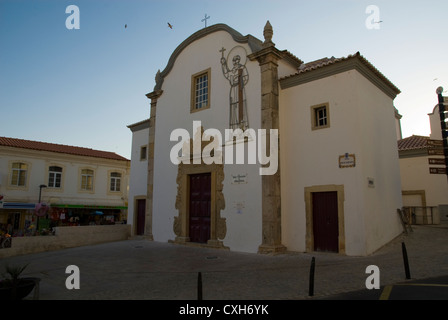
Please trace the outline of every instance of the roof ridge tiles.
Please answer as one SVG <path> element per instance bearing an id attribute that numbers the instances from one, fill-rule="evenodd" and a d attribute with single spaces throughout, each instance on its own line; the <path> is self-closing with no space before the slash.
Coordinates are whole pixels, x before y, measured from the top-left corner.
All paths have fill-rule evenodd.
<path id="1" fill-rule="evenodd" d="M 0 146 L 12 147 L 19 148 L 28 149 L 51 152 L 70 154 L 74 155 L 85 156 L 117 160 L 125 161 L 129 161 L 129 160 L 113 152 L 93 149 L 92 148 L 73 146 L 46 142 L 23 139 L 6 137 L 0 137 Z"/>

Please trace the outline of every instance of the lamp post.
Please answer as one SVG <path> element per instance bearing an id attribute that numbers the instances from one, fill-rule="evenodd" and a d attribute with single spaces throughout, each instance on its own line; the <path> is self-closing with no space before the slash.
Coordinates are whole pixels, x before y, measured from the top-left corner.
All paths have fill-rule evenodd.
<path id="1" fill-rule="evenodd" d="M 39 197 L 38 202 L 40 205 L 41 201 L 41 196 L 42 188 L 46 188 L 47 186 L 43 184 L 42 184 L 40 185 L 39 186 Z M 39 227 L 39 216 L 37 217 L 36 226 L 36 230 L 40 230 L 38 229 Z"/>
<path id="2" fill-rule="evenodd" d="M 38 203 L 42 202 L 41 201 L 41 194 L 42 188 L 46 188 L 47 186 L 43 184 L 42 183 L 39 187 L 39 198 Z"/>

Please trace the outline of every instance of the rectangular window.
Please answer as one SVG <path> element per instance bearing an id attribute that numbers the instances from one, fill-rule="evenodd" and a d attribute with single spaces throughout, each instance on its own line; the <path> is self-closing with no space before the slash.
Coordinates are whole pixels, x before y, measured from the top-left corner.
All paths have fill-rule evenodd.
<path id="1" fill-rule="evenodd" d="M 146 146 L 142 146 L 140 149 L 140 160 L 142 161 L 147 159 L 147 148 Z"/>
<path id="2" fill-rule="evenodd" d="M 50 166 L 49 168 L 49 172 L 48 187 L 53 188 L 61 188 L 62 170 L 62 168 L 57 166 Z"/>
<path id="3" fill-rule="evenodd" d="M 316 115 L 316 124 L 315 124 L 317 127 L 326 126 L 327 124 L 326 108 L 324 105 L 323 107 L 317 108 L 315 109 Z"/>
<path id="4" fill-rule="evenodd" d="M 93 170 L 87 169 L 83 169 L 81 172 L 81 190 L 88 191 L 94 190 L 93 189 L 93 174 L 94 174 Z"/>
<path id="5" fill-rule="evenodd" d="M 113 172 L 112 172 L 110 176 L 110 191 L 114 192 L 118 192 L 121 191 L 121 173 Z"/>
<path id="6" fill-rule="evenodd" d="M 324 104 L 322 104 L 316 105 L 311 107 L 312 125 L 312 130 L 326 128 L 330 127 L 329 106 L 328 102 Z"/>
<path id="7" fill-rule="evenodd" d="M 26 184 L 26 179 L 28 167 L 26 164 L 17 162 L 12 164 L 11 185 L 16 186 L 25 186 Z"/>
<path id="8" fill-rule="evenodd" d="M 210 69 L 199 73 L 192 76 L 191 105 L 191 112 L 195 112 L 201 110 L 206 109 L 210 107 Z"/>

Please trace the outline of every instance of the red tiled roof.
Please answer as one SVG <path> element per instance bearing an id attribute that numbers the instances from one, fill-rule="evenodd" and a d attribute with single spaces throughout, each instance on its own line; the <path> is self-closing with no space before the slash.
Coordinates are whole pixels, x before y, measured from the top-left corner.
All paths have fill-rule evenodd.
<path id="1" fill-rule="evenodd" d="M 356 52 L 355 54 L 345 57 L 337 58 L 333 57 L 329 58 L 324 58 L 300 65 L 297 73 L 284 77 L 281 80 L 289 78 L 300 75 L 304 73 L 308 72 L 328 66 L 352 59 L 358 59 L 369 69 L 391 87 L 396 93 L 400 93 L 400 90 L 387 78 L 376 68 L 365 58 L 359 53 L 361 52 Z"/>
<path id="2" fill-rule="evenodd" d="M 96 150 L 87 148 L 64 145 L 43 142 L 27 140 L 12 138 L 4 137 L 0 137 L 0 146 L 12 147 L 19 148 L 28 149 L 51 152 L 61 153 L 82 156 L 92 157 L 125 161 L 129 160 L 115 153 L 111 152 Z"/>
<path id="3" fill-rule="evenodd" d="M 412 135 L 412 136 L 399 140 L 398 141 L 398 149 L 399 151 L 408 150 L 423 149 L 427 148 L 427 140 L 429 140 L 429 137 L 423 136 Z"/>

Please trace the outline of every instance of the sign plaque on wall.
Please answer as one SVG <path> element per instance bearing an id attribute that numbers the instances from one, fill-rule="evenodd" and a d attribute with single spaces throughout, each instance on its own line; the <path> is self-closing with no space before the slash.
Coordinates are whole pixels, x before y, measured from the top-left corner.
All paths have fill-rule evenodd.
<path id="1" fill-rule="evenodd" d="M 445 159 L 441 158 L 429 158 L 428 160 L 429 164 L 438 165 L 445 165 Z"/>
<path id="2" fill-rule="evenodd" d="M 443 147 L 443 140 L 434 140 L 428 139 L 427 141 L 427 145 L 430 147 L 439 147 L 439 148 Z"/>
<path id="3" fill-rule="evenodd" d="M 247 184 L 247 174 L 240 174 L 236 175 L 231 175 L 232 177 L 232 184 Z"/>
<path id="4" fill-rule="evenodd" d="M 446 174 L 446 168 L 431 167 L 429 168 L 430 170 L 430 174 Z"/>
<path id="5" fill-rule="evenodd" d="M 343 155 L 339 156 L 339 168 L 348 168 L 355 167 L 356 165 L 356 159 L 354 154 L 350 154 L 346 153 Z"/>
<path id="6" fill-rule="evenodd" d="M 429 148 L 428 150 L 427 148 L 428 155 L 442 155 L 442 156 L 444 155 L 444 151 L 443 149 L 435 148 Z"/>

